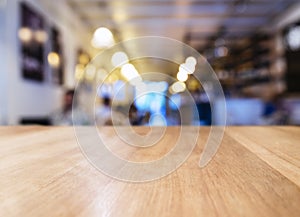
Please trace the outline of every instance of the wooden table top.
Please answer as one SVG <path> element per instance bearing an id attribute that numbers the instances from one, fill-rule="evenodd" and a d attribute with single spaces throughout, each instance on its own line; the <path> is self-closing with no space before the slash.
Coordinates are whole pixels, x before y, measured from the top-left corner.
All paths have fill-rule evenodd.
<path id="1" fill-rule="evenodd" d="M 152 182 L 138 183 L 121 182 L 106 176 L 101 173 L 91 165 L 81 152 L 74 136 L 74 130 L 70 127 L 46 127 L 31 126 L 27 127 L 0 127 L 0 216 L 52 216 L 144 216 L 238 216 L 284 216 L 291 217 L 300 215 L 300 127 L 227 127 L 223 141 L 217 153 L 211 162 L 204 168 L 198 168 L 199 158 L 204 146 L 210 128 L 200 127 L 200 135 L 197 145 L 192 154 L 180 168 L 168 176 Z M 160 153 L 160 148 L 153 152 L 137 151 L 132 146 L 130 151 L 121 150 L 118 154 L 129 157 L 128 153 L 136 153 L 133 159 L 150 159 L 155 158 L 155 153 Z M 165 133 L 170 136 L 160 145 L 167 148 L 176 137 L 177 127 L 169 127 Z M 122 144 L 115 139 L 113 128 L 105 127 L 99 130 L 101 134 L 107 135 L 106 139 L 117 145 Z M 136 128 L 140 132 L 147 131 L 147 128 Z"/>

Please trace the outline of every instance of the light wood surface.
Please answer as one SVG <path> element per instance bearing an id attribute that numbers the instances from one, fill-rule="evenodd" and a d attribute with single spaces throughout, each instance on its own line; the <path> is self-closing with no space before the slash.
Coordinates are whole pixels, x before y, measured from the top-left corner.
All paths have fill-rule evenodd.
<path id="1" fill-rule="evenodd" d="M 74 136 L 74 129 L 66 127 L 46 127 L 31 126 L 27 127 L 0 127 L 0 217 L 19 216 L 25 217 L 32 216 L 127 216 L 190 216 L 267 216 L 274 217 L 278 216 L 295 217 L 300 215 L 300 127 L 228 127 L 219 150 L 211 162 L 204 168 L 198 168 L 200 155 L 203 149 L 209 132 L 209 128 L 200 128 L 200 136 L 197 145 L 189 159 L 177 170 L 169 176 L 156 181 L 136 184 L 118 181 L 102 174 L 90 164 L 81 152 Z M 117 138 L 112 127 L 99 128 L 100 134 L 104 136 L 114 150 L 121 156 L 130 160 L 152 160 L 164 154 L 171 148 L 178 136 L 178 128 L 174 127 L 167 128 L 166 137 L 153 150 L 128 147 Z M 140 134 L 147 133 L 148 128 L 135 128 Z"/>

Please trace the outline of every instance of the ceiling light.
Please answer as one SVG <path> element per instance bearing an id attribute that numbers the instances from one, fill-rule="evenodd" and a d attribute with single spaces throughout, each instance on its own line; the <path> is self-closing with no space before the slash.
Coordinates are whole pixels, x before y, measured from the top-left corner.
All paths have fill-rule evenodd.
<path id="1" fill-rule="evenodd" d="M 100 68 L 97 72 L 97 79 L 96 77 L 97 81 L 98 82 L 104 81 L 107 75 L 108 74 L 106 70 L 102 68 Z"/>
<path id="2" fill-rule="evenodd" d="M 111 73 L 113 74 L 110 74 L 106 80 L 106 82 L 110 83 L 114 83 L 119 80 L 119 78 L 115 73 Z"/>
<path id="3" fill-rule="evenodd" d="M 85 74 L 86 72 L 85 76 L 87 80 L 92 81 L 94 79 L 96 72 L 96 67 L 93 65 L 89 65 L 86 67 Z"/>
<path id="4" fill-rule="evenodd" d="M 60 59 L 59 55 L 55 52 L 50 52 L 48 55 L 48 59 L 47 57 L 49 65 L 55 68 L 58 68 L 60 64 Z"/>
<path id="5" fill-rule="evenodd" d="M 176 82 L 171 86 L 171 90 L 173 93 L 177 93 L 184 92 L 186 89 L 186 84 L 182 82 L 178 82 L 180 81 Z"/>
<path id="6" fill-rule="evenodd" d="M 116 67 L 120 67 L 128 62 L 128 55 L 127 57 L 126 53 L 122 52 L 116 52 L 112 57 L 111 61 L 113 66 Z"/>
<path id="7" fill-rule="evenodd" d="M 138 72 L 134 66 L 135 65 L 130 64 L 126 64 L 122 66 L 121 71 L 122 76 L 133 85 L 138 85 L 141 81 L 142 83 L 142 78 L 140 76 Z"/>
<path id="8" fill-rule="evenodd" d="M 186 74 L 193 74 L 195 70 L 195 65 L 184 63 L 185 64 L 181 64 L 179 68 L 179 72 L 182 72 Z"/>
<path id="9" fill-rule="evenodd" d="M 300 47 L 300 26 L 295 26 L 297 27 L 292 28 L 288 33 L 286 37 L 287 37 L 287 41 L 291 50 L 298 50 Z"/>
<path id="10" fill-rule="evenodd" d="M 22 42 L 27 43 L 31 41 L 33 37 L 33 33 L 30 28 L 24 27 L 23 27 L 19 29 L 18 34 L 19 38 Z"/>
<path id="11" fill-rule="evenodd" d="M 126 13 L 125 13 L 123 9 L 116 9 L 113 14 L 113 19 L 118 23 L 120 23 L 126 21 L 128 17 Z"/>
<path id="12" fill-rule="evenodd" d="M 34 36 L 35 40 L 40 43 L 45 43 L 47 41 L 48 37 L 47 33 L 45 31 L 41 30 L 37 30 L 36 32 L 35 30 Z"/>
<path id="13" fill-rule="evenodd" d="M 186 70 L 188 74 L 192 74 L 194 73 L 197 62 L 197 59 L 195 57 L 191 56 L 187 58 L 184 65 L 182 66 L 187 68 Z"/>
<path id="14" fill-rule="evenodd" d="M 186 58 L 185 62 L 187 66 L 196 66 L 197 62 L 196 58 L 192 56 L 191 56 L 187 58 Z"/>
<path id="15" fill-rule="evenodd" d="M 77 66 L 76 64 L 75 73 L 75 79 L 79 81 L 83 80 L 84 76 L 84 67 L 85 69 L 84 65 L 80 64 L 78 64 Z"/>
<path id="16" fill-rule="evenodd" d="M 137 70 L 135 68 L 132 64 L 126 64 L 122 66 L 121 70 L 121 74 L 128 80 L 129 80 L 137 76 L 138 74 Z"/>
<path id="17" fill-rule="evenodd" d="M 107 48 L 111 47 L 114 43 L 114 40 L 112 32 L 108 29 L 104 27 L 99 27 L 95 32 L 93 36 L 92 42 L 91 42 L 94 47 L 97 48 L 101 49 L 103 48 Z"/>
<path id="18" fill-rule="evenodd" d="M 80 54 L 80 55 L 78 59 L 80 64 L 81 64 L 85 65 L 89 63 L 90 59 L 88 55 L 84 53 Z"/>
<path id="19" fill-rule="evenodd" d="M 177 75 L 177 79 L 182 82 L 185 82 L 188 78 L 188 74 L 182 71 L 179 71 Z"/>

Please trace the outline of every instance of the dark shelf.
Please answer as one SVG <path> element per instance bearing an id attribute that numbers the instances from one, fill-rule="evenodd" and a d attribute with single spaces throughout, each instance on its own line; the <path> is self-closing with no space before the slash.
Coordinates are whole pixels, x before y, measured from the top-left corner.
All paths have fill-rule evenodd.
<path id="1" fill-rule="evenodd" d="M 226 78 L 220 79 L 223 86 L 230 87 L 230 85 L 233 89 L 246 87 L 254 85 L 259 84 L 269 83 L 272 79 L 271 75 L 268 72 L 271 66 L 272 59 L 272 47 L 271 40 L 273 40 L 272 36 L 263 34 L 258 34 L 260 35 L 255 35 L 247 39 L 244 44 L 240 44 L 234 47 L 229 48 L 229 55 L 225 57 L 219 58 L 212 58 L 209 60 L 211 64 L 214 69 L 228 72 Z"/>

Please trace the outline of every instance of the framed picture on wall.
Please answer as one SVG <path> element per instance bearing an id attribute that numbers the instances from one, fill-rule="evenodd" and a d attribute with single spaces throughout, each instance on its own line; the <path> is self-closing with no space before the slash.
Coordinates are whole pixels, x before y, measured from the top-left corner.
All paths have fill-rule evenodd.
<path id="1" fill-rule="evenodd" d="M 48 60 L 49 65 L 51 69 L 51 79 L 54 84 L 62 85 L 64 82 L 64 67 L 63 63 L 64 63 L 63 59 L 62 40 L 61 35 L 59 31 L 56 27 L 52 27 L 50 30 L 50 34 L 51 36 L 50 40 L 51 52 L 49 53 L 47 58 Z"/>
<path id="2" fill-rule="evenodd" d="M 20 53 L 21 61 L 21 69 L 23 78 L 40 82 L 44 80 L 45 75 L 44 74 L 45 65 L 44 54 L 44 45 L 47 39 L 47 34 L 45 30 L 45 26 L 44 19 L 41 14 L 36 11 L 29 5 L 21 1 L 20 6 L 20 27 L 18 31 L 18 36 L 20 41 L 20 45 L 21 55 Z"/>

